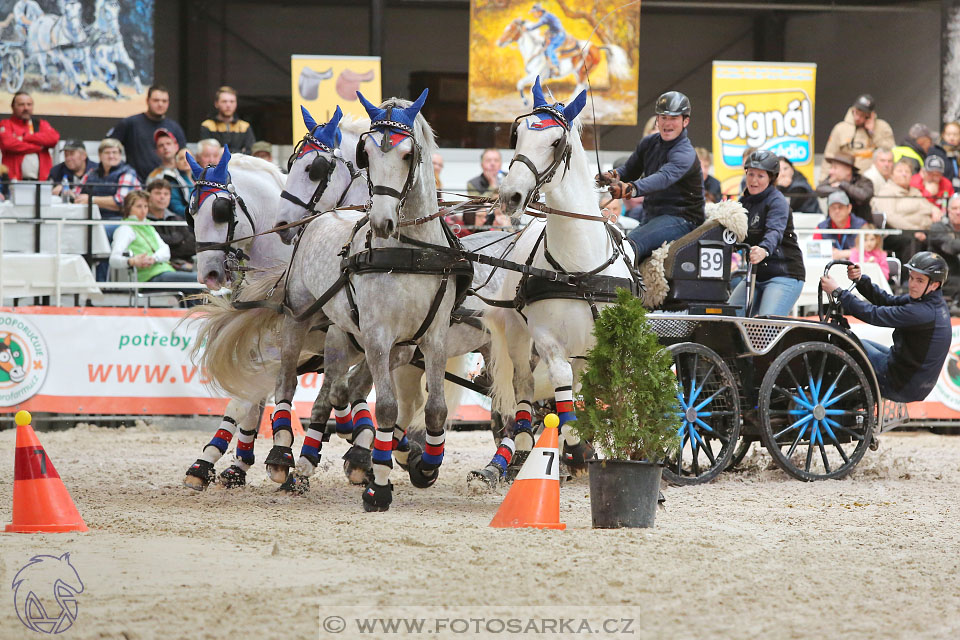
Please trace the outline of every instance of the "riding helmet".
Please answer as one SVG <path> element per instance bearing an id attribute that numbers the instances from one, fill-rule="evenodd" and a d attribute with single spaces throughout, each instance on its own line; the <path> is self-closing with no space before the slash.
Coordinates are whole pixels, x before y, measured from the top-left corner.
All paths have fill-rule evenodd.
<path id="1" fill-rule="evenodd" d="M 744 163 L 744 170 L 751 169 L 759 169 L 767 172 L 770 176 L 771 181 L 775 180 L 779 175 L 780 167 L 779 157 L 768 150 L 761 149 L 753 152 L 749 155 Z"/>
<path id="2" fill-rule="evenodd" d="M 909 270 L 928 276 L 931 282 L 943 282 L 947 279 L 948 273 L 948 267 L 946 262 L 943 257 L 933 252 L 927 251 L 922 251 L 915 254 L 904 266 Z"/>
<path id="3" fill-rule="evenodd" d="M 655 115 L 680 116 L 690 116 L 691 112 L 691 107 L 690 102 L 686 95 L 677 91 L 670 91 L 661 95 L 656 102 L 655 111 Z"/>

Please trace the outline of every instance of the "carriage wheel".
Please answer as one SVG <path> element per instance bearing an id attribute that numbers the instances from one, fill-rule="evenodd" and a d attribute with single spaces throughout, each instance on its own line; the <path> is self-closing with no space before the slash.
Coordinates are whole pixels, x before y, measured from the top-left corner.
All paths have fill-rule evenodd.
<path id="1" fill-rule="evenodd" d="M 2 61 L 4 82 L 8 92 L 13 93 L 19 91 L 22 87 L 24 79 L 24 57 L 22 52 L 18 49 L 12 49 L 5 54 Z"/>
<path id="2" fill-rule="evenodd" d="M 777 464 L 793 477 L 803 480 L 814 480 L 843 477 L 851 471 L 863 456 L 871 441 L 875 422 L 876 409 L 871 387 L 862 369 L 851 356 L 841 349 L 828 343 L 810 342 L 792 346 L 774 360 L 764 377 L 760 388 L 761 436 L 764 445 Z"/>
<path id="3" fill-rule="evenodd" d="M 703 345 L 692 343 L 680 343 L 669 347 L 674 359 L 674 370 L 678 379 L 679 387 L 677 395 L 680 406 L 681 425 L 678 432 L 681 438 L 680 449 L 666 460 L 663 475 L 671 483 L 685 485 L 709 482 L 727 467 L 738 441 L 740 426 L 739 396 L 735 380 L 729 368 L 715 352 Z"/>
<path id="4" fill-rule="evenodd" d="M 727 467 L 727 471 L 733 469 L 740 465 L 750 450 L 752 445 L 757 440 L 751 439 L 741 438 L 735 450 Z"/>

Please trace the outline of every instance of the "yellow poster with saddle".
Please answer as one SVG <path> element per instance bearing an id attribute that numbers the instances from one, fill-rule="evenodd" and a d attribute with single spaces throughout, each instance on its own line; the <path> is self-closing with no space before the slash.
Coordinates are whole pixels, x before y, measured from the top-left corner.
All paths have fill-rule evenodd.
<path id="1" fill-rule="evenodd" d="M 785 63 L 713 61 L 712 104 L 714 173 L 725 195 L 736 196 L 743 176 L 743 157 L 751 149 L 766 149 L 790 160 L 796 170 L 803 174 L 810 183 L 814 183 L 814 117 L 816 63 Z"/>
<path id="2" fill-rule="evenodd" d="M 614 125 L 635 125 L 637 121 L 638 61 L 640 20 L 640 2 L 627 3 L 619 0 L 471 0 L 468 120 L 474 122 L 509 122 L 532 107 L 531 89 L 539 75 L 548 101 L 567 102 L 583 90 L 591 88 L 594 104 L 585 110 L 584 120 L 591 123 L 594 110 L 597 124 Z"/>
<path id="3" fill-rule="evenodd" d="M 358 118 L 368 118 L 367 113 L 357 98 L 356 93 L 359 89 L 366 99 L 377 105 L 382 101 L 380 57 L 367 56 L 291 55 L 291 62 L 293 142 L 300 140 L 307 132 L 304 125 L 300 107 L 304 105 L 318 123 L 328 122 L 339 105 L 344 114 L 350 114 Z"/>

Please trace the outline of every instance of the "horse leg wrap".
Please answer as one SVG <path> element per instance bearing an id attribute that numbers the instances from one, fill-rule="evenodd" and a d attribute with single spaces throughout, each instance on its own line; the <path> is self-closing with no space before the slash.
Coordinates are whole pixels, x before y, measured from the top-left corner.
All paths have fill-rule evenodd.
<path id="1" fill-rule="evenodd" d="M 330 434 L 326 432 L 326 425 L 321 423 L 311 423 L 307 429 L 301 450 L 298 468 L 302 475 L 310 476 L 320 461 L 323 444 L 329 440 Z"/>
<path id="2" fill-rule="evenodd" d="M 254 449 L 254 443 L 259 430 L 256 427 L 248 430 L 240 429 L 237 444 L 234 465 L 246 472 L 255 462 Z"/>
<path id="3" fill-rule="evenodd" d="M 392 457 L 394 428 L 377 428 L 376 435 L 372 452 L 372 462 L 374 479 L 374 483 L 381 486 L 386 486 L 389 482 L 389 474 L 393 467 L 393 461 Z"/>
<path id="4" fill-rule="evenodd" d="M 515 416 L 514 435 L 514 441 L 517 449 L 524 451 L 532 450 L 534 443 L 532 424 L 532 406 L 530 401 L 523 400 L 518 402 Z"/>
<path id="5" fill-rule="evenodd" d="M 224 415 L 220 426 L 212 439 L 204 448 L 201 459 L 214 465 L 226 451 L 237 429 L 237 424 L 235 420 L 228 416 Z"/>
<path id="6" fill-rule="evenodd" d="M 353 435 L 352 439 L 348 437 L 348 442 L 355 443 L 362 427 L 368 428 L 372 431 L 375 427 L 373 418 L 368 405 L 364 399 L 360 399 L 353 403 Z M 366 448 L 370 448 L 369 444 Z"/>
<path id="7" fill-rule="evenodd" d="M 507 469 L 513 457 L 515 450 L 515 444 L 513 440 L 509 438 L 504 438 L 501 442 L 494 456 L 488 466 L 491 467 L 496 467 L 501 478 L 505 477 Z"/>
<path id="8" fill-rule="evenodd" d="M 561 426 L 577 420 L 574 410 L 572 386 L 563 386 L 555 388 L 555 396 L 557 412 Z"/>
<path id="9" fill-rule="evenodd" d="M 276 408 L 271 419 L 273 436 L 275 440 L 279 432 L 285 431 L 289 433 L 292 441 L 292 422 L 291 403 L 285 399 L 277 403 Z"/>
<path id="10" fill-rule="evenodd" d="M 352 417 L 350 403 L 341 407 L 335 407 L 333 408 L 336 425 L 336 434 L 340 437 L 349 441 L 351 440 L 354 429 L 354 425 Z"/>
<path id="11" fill-rule="evenodd" d="M 445 441 L 445 435 L 443 430 L 436 434 L 427 433 L 425 449 L 421 459 L 421 470 L 428 471 L 439 468 L 443 461 Z"/>
<path id="12" fill-rule="evenodd" d="M 186 475 L 200 479 L 203 483 L 203 488 L 204 488 L 216 479 L 214 464 L 202 459 L 198 459 L 195 463 L 188 468 Z"/>
<path id="13" fill-rule="evenodd" d="M 439 477 L 438 471 L 443 459 L 444 439 L 444 434 L 441 430 L 440 434 L 426 434 L 426 451 L 420 452 L 419 445 L 411 444 L 411 452 L 408 459 L 408 473 L 412 484 L 418 488 L 427 488 L 433 485 Z"/>
<path id="14" fill-rule="evenodd" d="M 394 426 L 392 444 L 394 457 L 402 470 L 407 470 L 408 466 L 408 461 L 411 450 L 411 446 L 405 431 L 398 426 Z"/>

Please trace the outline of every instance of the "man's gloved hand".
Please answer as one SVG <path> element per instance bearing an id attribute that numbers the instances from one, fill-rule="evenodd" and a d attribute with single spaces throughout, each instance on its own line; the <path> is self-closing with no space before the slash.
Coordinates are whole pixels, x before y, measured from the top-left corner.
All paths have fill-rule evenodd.
<path id="1" fill-rule="evenodd" d="M 611 184 L 615 182 L 620 178 L 616 170 L 610 170 L 595 176 L 595 181 L 598 186 L 606 186 Z"/>
<path id="2" fill-rule="evenodd" d="M 636 190 L 634 184 L 630 182 L 622 182 L 616 181 L 608 187 L 608 191 L 613 198 L 622 199 L 628 199 L 636 196 Z"/>

